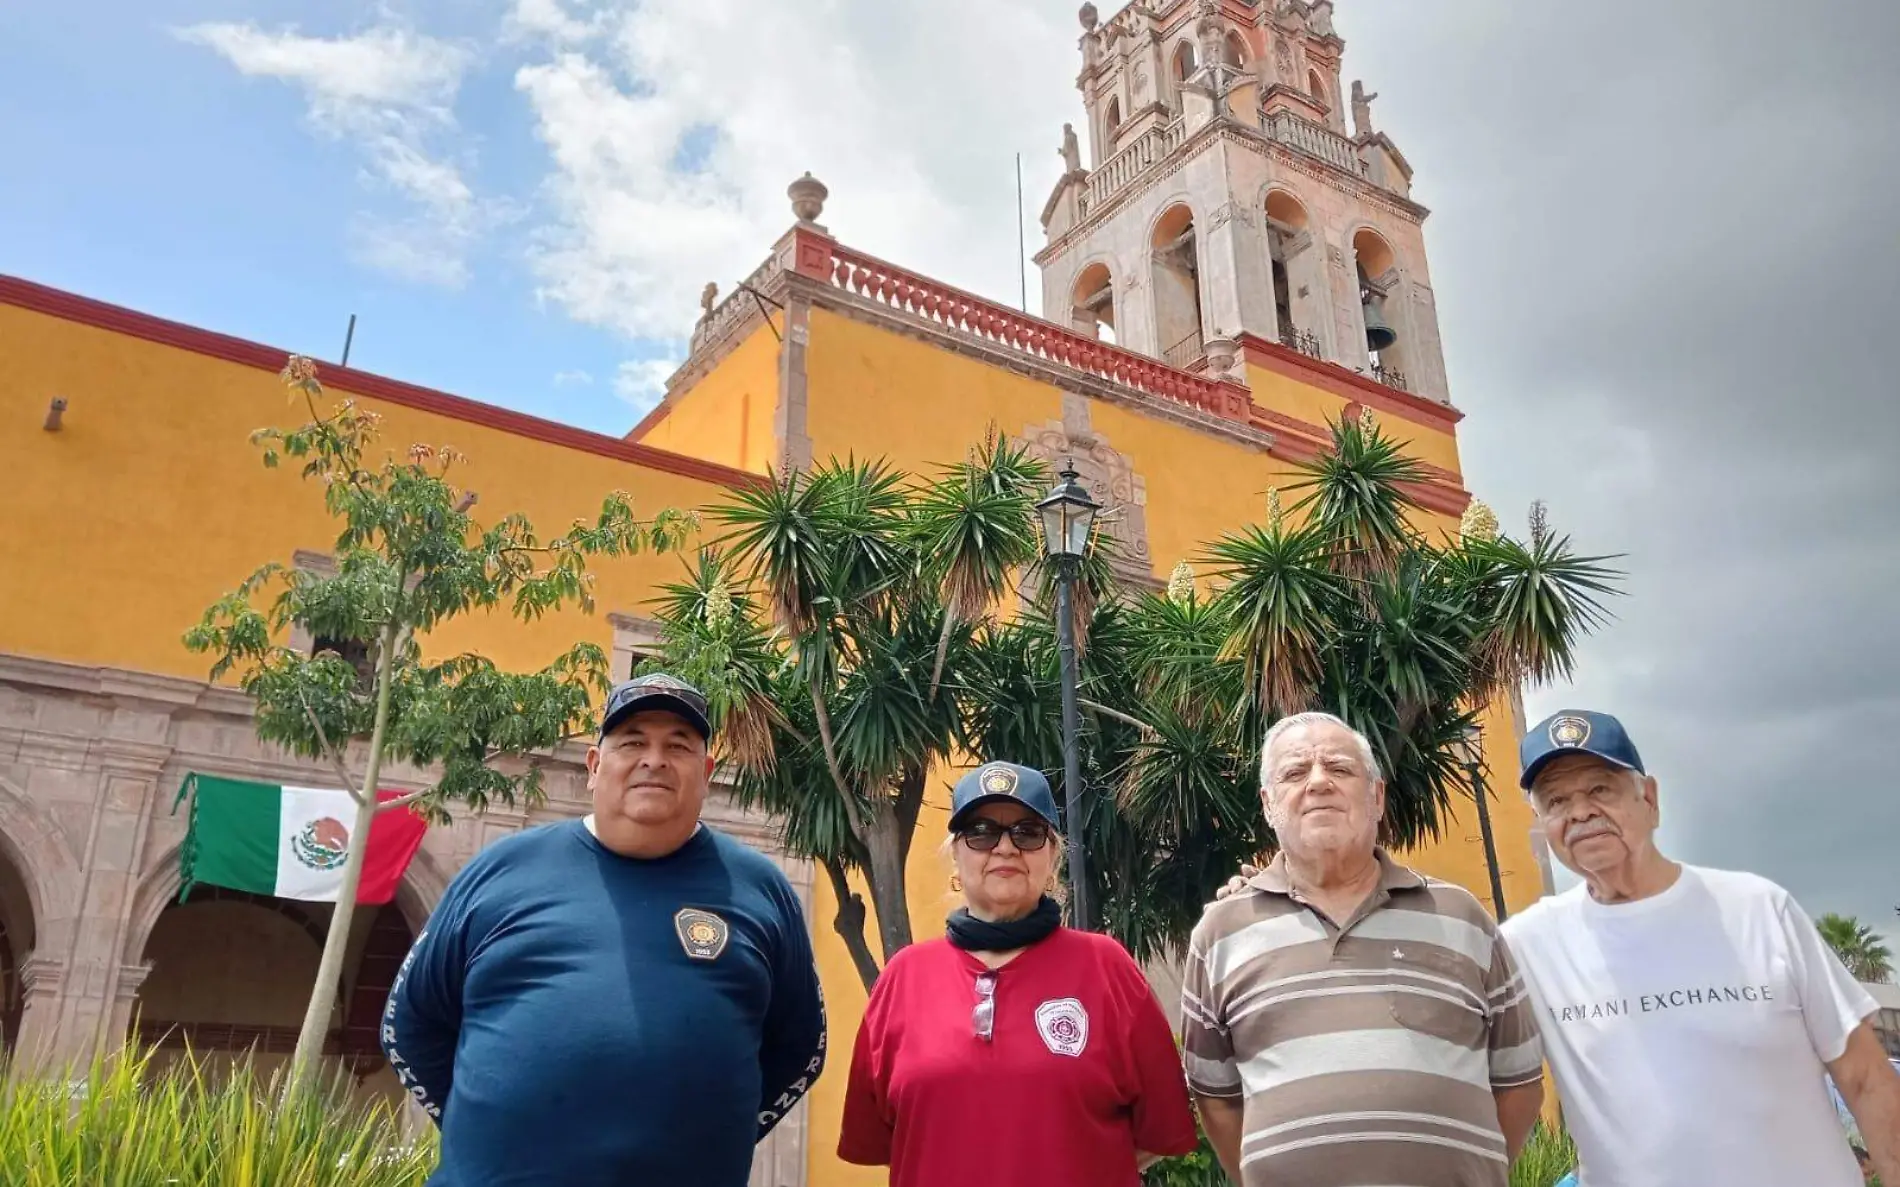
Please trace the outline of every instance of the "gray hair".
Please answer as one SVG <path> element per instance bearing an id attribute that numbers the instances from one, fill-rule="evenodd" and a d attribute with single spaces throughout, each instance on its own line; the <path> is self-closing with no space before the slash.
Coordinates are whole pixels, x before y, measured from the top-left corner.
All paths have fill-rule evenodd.
<path id="1" fill-rule="evenodd" d="M 1335 726 L 1351 734 L 1369 780 L 1376 783 L 1384 779 L 1383 773 L 1367 736 L 1349 725 L 1346 721 L 1332 714 L 1314 711 L 1295 714 L 1281 718 L 1269 729 L 1262 745 L 1260 763 L 1260 788 L 1265 790 L 1271 787 L 1270 753 L 1275 742 L 1285 733 L 1297 728 L 1324 725 Z"/>

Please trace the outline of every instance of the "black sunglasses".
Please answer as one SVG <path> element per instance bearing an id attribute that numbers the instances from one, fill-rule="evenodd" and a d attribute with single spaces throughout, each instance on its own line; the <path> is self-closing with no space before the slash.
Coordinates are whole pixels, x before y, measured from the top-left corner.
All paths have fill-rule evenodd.
<path id="1" fill-rule="evenodd" d="M 1006 828 L 990 820 L 978 820 L 956 831 L 957 835 L 974 851 L 987 852 L 996 848 L 1005 832 L 1009 835 L 1015 848 L 1020 851 L 1031 852 L 1042 849 L 1050 840 L 1051 830 L 1047 823 L 1039 820 L 1023 820 Z"/>

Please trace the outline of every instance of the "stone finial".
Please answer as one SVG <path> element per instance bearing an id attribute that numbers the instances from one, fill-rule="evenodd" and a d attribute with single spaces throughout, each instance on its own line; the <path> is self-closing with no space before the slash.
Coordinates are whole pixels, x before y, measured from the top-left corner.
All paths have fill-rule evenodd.
<path id="1" fill-rule="evenodd" d="M 1338 39 L 1333 17 L 1334 5 L 1331 0 L 1316 0 L 1308 14 L 1308 28 L 1316 37 Z"/>
<path id="2" fill-rule="evenodd" d="M 828 192 L 827 187 L 807 171 L 802 177 L 794 181 L 788 188 L 787 193 L 791 200 L 794 213 L 802 225 L 812 225 L 822 215 Z"/>
<path id="3" fill-rule="evenodd" d="M 1378 98 L 1377 93 L 1367 93 L 1362 80 L 1354 80 L 1351 85 L 1351 97 L 1350 102 L 1354 126 L 1355 137 L 1370 137 L 1373 133 L 1371 114 L 1371 103 Z"/>
<path id="4" fill-rule="evenodd" d="M 1204 342 L 1204 347 L 1209 377 L 1218 378 L 1230 377 L 1237 361 L 1237 345 L 1235 340 L 1222 334 L 1217 334 Z"/>
<path id="5" fill-rule="evenodd" d="M 1079 11 L 1078 16 L 1082 28 L 1087 32 L 1093 32 L 1099 24 L 1099 13 L 1095 3 L 1084 3 Z"/>
<path id="6" fill-rule="evenodd" d="M 718 289 L 716 282 L 708 282 L 703 289 L 700 302 L 702 310 L 702 317 L 710 317 L 717 299 Z"/>

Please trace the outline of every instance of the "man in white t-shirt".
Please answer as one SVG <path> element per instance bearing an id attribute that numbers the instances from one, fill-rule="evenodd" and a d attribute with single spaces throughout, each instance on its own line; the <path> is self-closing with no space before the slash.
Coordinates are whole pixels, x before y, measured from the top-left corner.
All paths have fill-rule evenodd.
<path id="1" fill-rule="evenodd" d="M 1657 851 L 1658 789 L 1621 724 L 1607 714 L 1565 710 L 1534 727 L 1521 742 L 1522 782 L 1553 851 L 1585 884 L 1541 901 L 1502 925 L 1503 934 L 1529 985 L 1566 1121 L 1581 1153 L 1581 1187 L 1672 1187 L 1705 1183 L 1736 1187 L 1858 1187 L 1862 1180 L 1824 1081 L 1831 1074 L 1884 1181 L 1900 1185 L 1900 1081 L 1868 1022 L 1877 1006 L 1824 943 L 1807 915 L 1783 888 L 1759 876 L 1674 863 Z"/>

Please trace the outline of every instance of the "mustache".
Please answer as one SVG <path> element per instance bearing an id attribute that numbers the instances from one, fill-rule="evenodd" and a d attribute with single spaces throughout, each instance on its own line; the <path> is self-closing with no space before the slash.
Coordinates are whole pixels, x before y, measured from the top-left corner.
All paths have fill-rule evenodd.
<path id="1" fill-rule="evenodd" d="M 1615 828 L 1606 820 L 1596 818 L 1578 823 L 1565 830 L 1565 844 L 1596 836 L 1614 834 Z"/>

